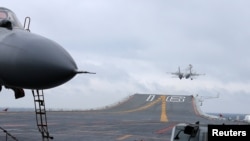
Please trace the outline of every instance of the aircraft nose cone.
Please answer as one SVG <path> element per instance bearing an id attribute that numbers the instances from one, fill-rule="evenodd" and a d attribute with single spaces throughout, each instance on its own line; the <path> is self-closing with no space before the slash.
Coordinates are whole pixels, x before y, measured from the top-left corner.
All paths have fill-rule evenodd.
<path id="1" fill-rule="evenodd" d="M 31 52 L 37 60 L 36 61 L 40 63 L 38 63 L 33 64 L 40 70 L 44 70 L 47 75 L 47 77 L 50 77 L 55 79 L 51 81 L 58 81 L 58 83 L 61 83 L 70 79 L 76 74 L 77 67 L 74 61 L 70 55 L 58 44 L 49 40 L 39 39 L 36 43 L 34 42 L 35 45 L 37 50 L 33 52 Z M 36 44 L 40 42 L 41 44 L 38 45 Z"/>
<path id="2" fill-rule="evenodd" d="M 76 64 L 73 59 L 67 51 L 54 41 L 38 35 L 26 32 L 17 32 L 12 36 L 10 45 L 9 47 L 13 48 L 13 53 L 14 55 L 12 59 L 16 68 L 18 68 L 15 73 L 18 80 L 16 80 L 14 85 L 18 85 L 22 84 L 22 88 L 37 89 L 45 89 L 50 88 L 61 85 L 75 76 L 77 72 L 77 68 Z"/>

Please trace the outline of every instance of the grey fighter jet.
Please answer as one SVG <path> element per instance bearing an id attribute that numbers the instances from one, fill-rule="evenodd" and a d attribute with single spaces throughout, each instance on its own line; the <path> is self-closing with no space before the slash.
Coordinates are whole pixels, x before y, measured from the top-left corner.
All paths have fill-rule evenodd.
<path id="1" fill-rule="evenodd" d="M 189 65 L 187 69 L 187 73 L 185 75 L 186 80 L 187 79 L 191 78 L 189 79 L 192 80 L 196 77 L 201 75 L 205 75 L 206 74 L 201 74 L 193 72 L 192 68 L 194 67 L 190 64 Z"/>
<path id="2" fill-rule="evenodd" d="M 180 67 L 178 67 L 178 71 L 174 72 L 170 72 L 170 74 L 176 76 L 180 79 L 184 78 L 184 76 L 185 74 L 181 72 Z"/>
<path id="3" fill-rule="evenodd" d="M 96 74 L 91 72 L 85 71 L 79 71 L 75 62 L 68 52 L 60 45 L 54 41 L 47 38 L 34 33 L 30 32 L 29 28 L 25 28 L 21 25 L 14 12 L 9 9 L 0 6 L 0 92 L 2 89 L 2 87 L 13 90 L 15 94 L 15 99 L 20 98 L 25 96 L 24 89 L 31 89 L 34 97 L 36 118 L 38 128 L 41 133 L 43 138 L 52 139 L 54 138 L 49 135 L 47 124 L 46 112 L 43 93 L 38 92 L 46 89 L 53 88 L 63 84 L 72 79 L 76 74 L 81 73 L 89 73 Z M 6 135 L 10 135 L 5 129 Z M 31 20 L 28 20 L 28 27 Z M 25 27 L 26 23 L 25 21 L 24 25 Z"/>
<path id="4" fill-rule="evenodd" d="M 15 13 L 8 9 L 0 6 L 0 91 L 4 85 L 4 87 L 14 90 L 16 99 L 24 96 L 24 89 L 32 89 L 39 90 L 51 88 L 58 86 L 68 81 L 74 77 L 78 73 L 82 73 L 79 71 L 75 62 L 68 52 L 60 45 L 52 40 L 42 36 L 30 32 L 24 28 L 16 17 Z M 82 72 L 87 73 L 89 72 Z"/>
<path id="5" fill-rule="evenodd" d="M 178 71 L 176 72 L 171 72 L 170 74 L 175 76 L 176 78 L 176 76 L 180 79 L 184 78 L 187 79 L 193 80 L 194 78 L 201 75 L 205 75 L 206 74 L 201 74 L 193 72 L 192 68 L 194 67 L 190 64 L 189 65 L 187 69 L 186 68 L 187 71 L 185 73 L 181 72 L 180 67 L 178 67 Z"/>

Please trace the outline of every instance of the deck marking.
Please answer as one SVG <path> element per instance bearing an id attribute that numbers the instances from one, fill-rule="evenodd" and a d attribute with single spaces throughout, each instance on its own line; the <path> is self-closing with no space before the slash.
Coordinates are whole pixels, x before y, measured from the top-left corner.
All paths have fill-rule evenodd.
<path id="1" fill-rule="evenodd" d="M 147 99 L 145 100 L 148 101 L 153 101 L 155 97 L 155 95 L 151 95 L 153 94 L 149 95 Z"/>
<path id="2" fill-rule="evenodd" d="M 167 122 L 168 120 L 166 112 L 166 96 L 161 96 L 162 103 L 161 108 L 162 106 L 161 111 L 161 116 L 160 121 L 163 122 Z"/>
<path id="3" fill-rule="evenodd" d="M 163 134 L 173 129 L 173 127 L 177 124 L 175 123 L 173 124 L 172 124 L 165 128 L 159 130 L 154 133 L 160 134 Z"/>
<path id="4" fill-rule="evenodd" d="M 135 112 L 147 109 L 151 107 L 157 103 L 161 101 L 162 98 L 160 96 L 159 98 L 153 101 L 152 101 L 145 105 L 141 107 L 134 109 L 123 111 L 121 112 L 127 113 L 131 112 Z"/>
<path id="5" fill-rule="evenodd" d="M 128 134 L 123 136 L 122 136 L 116 139 L 119 140 L 123 140 L 128 138 L 134 135 L 130 135 Z"/>

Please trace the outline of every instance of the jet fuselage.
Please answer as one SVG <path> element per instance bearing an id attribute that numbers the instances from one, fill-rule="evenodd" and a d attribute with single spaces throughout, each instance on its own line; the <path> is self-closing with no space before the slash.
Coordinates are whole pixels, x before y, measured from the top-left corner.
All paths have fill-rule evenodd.
<path id="1" fill-rule="evenodd" d="M 0 21 L 0 86 L 29 89 L 46 89 L 58 86 L 66 82 L 75 76 L 77 72 L 77 66 L 73 59 L 67 51 L 61 46 L 57 43 L 47 38 L 30 32 L 17 25 L 17 21 L 14 21 L 13 17 L 14 14 L 9 10 L 4 8 L 0 8 L 0 12 L 11 13 L 12 17 L 8 19 Z"/>

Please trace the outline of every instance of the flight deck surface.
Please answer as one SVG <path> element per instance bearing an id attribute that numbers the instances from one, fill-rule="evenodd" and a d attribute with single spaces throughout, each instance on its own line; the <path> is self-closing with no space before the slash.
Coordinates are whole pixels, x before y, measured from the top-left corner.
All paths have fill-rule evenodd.
<path id="1" fill-rule="evenodd" d="M 117 105 L 98 110 L 78 111 L 48 111 L 47 114 L 48 128 L 50 135 L 54 137 L 53 141 L 131 141 L 170 141 L 172 128 L 179 123 L 194 123 L 198 121 L 202 124 L 245 124 L 247 123 L 224 120 L 218 118 L 210 117 L 202 113 L 197 106 L 195 98 L 191 95 L 174 95 L 152 94 L 134 94 L 125 101 L 121 102 Z M 19 141 L 35 141 L 42 140 L 42 137 L 37 128 L 36 123 L 36 118 L 34 112 L 0 112 L 0 126 L 13 136 Z M 0 141 L 4 140 L 13 141 L 12 137 L 8 136 L 0 130 Z"/>

